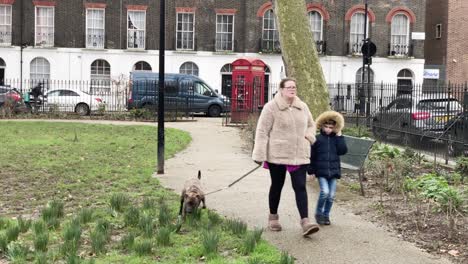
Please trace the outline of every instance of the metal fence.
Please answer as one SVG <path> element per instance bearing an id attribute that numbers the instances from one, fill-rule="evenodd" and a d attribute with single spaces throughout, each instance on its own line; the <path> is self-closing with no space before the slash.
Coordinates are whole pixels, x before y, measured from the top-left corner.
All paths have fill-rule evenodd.
<path id="1" fill-rule="evenodd" d="M 378 140 L 403 146 L 408 146 L 428 153 L 446 157 L 467 154 L 468 148 L 468 88 L 467 84 L 459 85 L 450 84 L 434 86 L 424 85 L 409 85 L 387 84 L 382 83 L 369 85 L 355 84 L 335 84 L 329 85 L 330 103 L 332 109 L 342 112 L 350 123 L 358 126 L 365 125 L 372 131 L 372 135 Z"/>
<path id="2" fill-rule="evenodd" d="M 372 136 L 381 141 L 396 144 L 402 146 L 407 146 L 436 155 L 451 156 L 459 155 L 468 152 L 468 84 L 458 85 L 451 84 L 434 86 L 424 85 L 408 85 L 408 81 L 397 84 L 382 83 L 378 84 L 372 83 L 368 85 L 357 83 L 346 84 L 340 83 L 328 85 L 330 100 L 330 107 L 334 110 L 343 113 L 349 125 L 364 127 L 363 131 L 368 129 L 372 132 Z M 253 100 L 246 101 L 248 107 L 240 109 L 235 107 L 241 98 L 231 98 L 232 109 L 223 122 L 227 124 L 244 124 L 248 122 L 250 116 L 257 116 L 261 110 Z M 278 89 L 278 84 L 270 84 L 268 88 L 269 94 L 267 98 L 271 99 L 273 95 Z"/>
<path id="3" fill-rule="evenodd" d="M 80 81 L 67 81 L 43 79 L 36 80 L 4 80 L 0 86 L 9 89 L 15 89 L 21 94 L 26 106 L 30 108 L 33 113 L 64 112 L 82 115 L 112 113 L 125 113 L 136 111 L 138 116 L 146 116 L 148 117 L 156 115 L 158 103 L 158 94 L 159 86 L 156 81 L 146 81 L 132 82 L 127 80 L 115 81 L 108 80 Z M 165 83 L 165 112 L 177 117 L 186 118 L 193 118 L 194 108 L 194 92 L 193 88 L 184 87 L 185 84 L 179 84 L 167 79 Z"/>

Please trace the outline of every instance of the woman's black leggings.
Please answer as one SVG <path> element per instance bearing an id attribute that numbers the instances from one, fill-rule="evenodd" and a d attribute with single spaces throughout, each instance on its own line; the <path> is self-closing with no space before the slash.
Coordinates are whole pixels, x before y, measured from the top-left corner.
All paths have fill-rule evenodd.
<path id="1" fill-rule="evenodd" d="M 268 162 L 271 179 L 271 185 L 269 193 L 269 205 L 271 214 L 277 214 L 279 204 L 281 196 L 282 189 L 285 181 L 286 173 L 286 166 L 269 163 Z M 306 187 L 306 177 L 307 165 L 301 165 L 300 168 L 291 173 L 291 179 L 293 188 L 295 193 L 297 208 L 298 208 L 301 219 L 308 217 L 308 201 Z"/>

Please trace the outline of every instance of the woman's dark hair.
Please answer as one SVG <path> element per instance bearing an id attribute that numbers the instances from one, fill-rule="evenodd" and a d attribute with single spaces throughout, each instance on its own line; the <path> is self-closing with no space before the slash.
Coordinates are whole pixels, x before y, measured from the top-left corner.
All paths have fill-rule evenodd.
<path id="1" fill-rule="evenodd" d="M 280 88 L 284 88 L 285 83 L 289 81 L 292 81 L 297 84 L 297 83 L 296 79 L 292 78 L 288 78 L 290 77 L 286 78 L 283 78 L 280 82 Z"/>

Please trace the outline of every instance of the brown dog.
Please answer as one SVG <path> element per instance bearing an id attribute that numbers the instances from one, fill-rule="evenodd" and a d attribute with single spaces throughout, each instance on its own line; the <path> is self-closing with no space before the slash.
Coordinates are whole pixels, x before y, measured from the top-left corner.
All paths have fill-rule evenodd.
<path id="1" fill-rule="evenodd" d="M 206 208 L 205 201 L 205 196 L 203 191 L 202 191 L 200 179 L 201 179 L 201 171 L 198 171 L 198 178 L 192 178 L 187 180 L 184 185 L 184 189 L 182 191 L 181 195 L 179 215 L 184 218 L 187 213 L 191 213 L 198 209 L 202 201 L 204 206 L 201 208 Z"/>

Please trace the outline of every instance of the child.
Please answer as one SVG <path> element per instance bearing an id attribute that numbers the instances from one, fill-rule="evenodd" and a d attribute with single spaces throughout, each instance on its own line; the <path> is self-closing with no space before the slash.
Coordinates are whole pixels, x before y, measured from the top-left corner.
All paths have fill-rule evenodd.
<path id="1" fill-rule="evenodd" d="M 330 225 L 330 212 L 335 196 L 337 179 L 341 178 L 340 159 L 340 155 L 346 154 L 347 150 L 346 142 L 341 132 L 344 126 L 344 118 L 340 113 L 333 111 L 326 111 L 319 116 L 316 121 L 317 127 L 321 132 L 316 138 L 316 142 L 312 145 L 311 150 L 310 164 L 308 170 L 309 175 L 315 174 L 318 180 L 320 187 L 320 194 L 318 200 L 315 214 L 315 218 L 318 224 L 323 225 Z"/>

